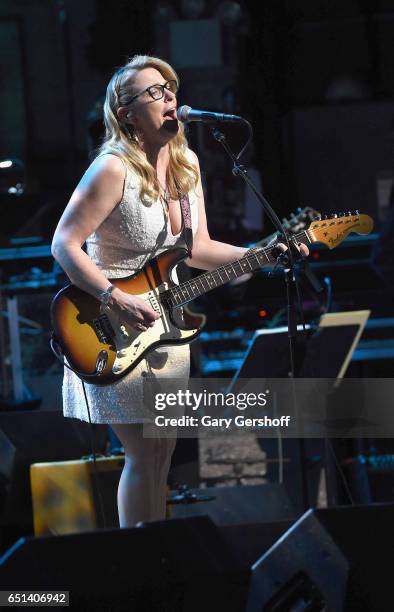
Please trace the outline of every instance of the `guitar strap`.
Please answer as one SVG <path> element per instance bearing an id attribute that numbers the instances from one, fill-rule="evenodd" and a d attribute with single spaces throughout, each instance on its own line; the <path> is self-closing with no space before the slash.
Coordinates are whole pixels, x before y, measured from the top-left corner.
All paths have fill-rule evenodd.
<path id="1" fill-rule="evenodd" d="M 183 221 L 183 230 L 184 238 L 190 259 L 192 256 L 193 236 L 191 215 L 190 202 L 188 194 L 179 194 L 179 198 L 181 210 Z"/>

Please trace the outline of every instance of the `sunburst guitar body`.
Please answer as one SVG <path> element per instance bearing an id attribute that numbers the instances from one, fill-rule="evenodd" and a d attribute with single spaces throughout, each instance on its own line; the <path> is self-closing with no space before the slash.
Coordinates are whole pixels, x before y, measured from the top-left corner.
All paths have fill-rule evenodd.
<path id="1" fill-rule="evenodd" d="M 139 272 L 131 276 L 119 279 L 110 279 L 111 283 L 125 292 L 139 297 L 147 302 L 161 316 L 155 322 L 154 326 L 143 332 L 136 330 L 119 319 L 111 309 L 102 305 L 98 300 L 74 285 L 68 285 L 55 296 L 51 308 L 52 322 L 56 338 L 71 368 L 75 371 L 87 382 L 98 384 L 108 384 L 125 375 L 141 361 L 150 350 L 160 345 L 174 345 L 190 342 L 197 337 L 205 323 L 206 317 L 202 314 L 193 313 L 187 308 L 169 308 L 161 299 L 161 294 L 174 284 L 171 279 L 173 267 L 187 256 L 187 251 L 182 248 L 175 248 L 153 259 Z M 95 374 L 98 367 L 99 373 Z"/>

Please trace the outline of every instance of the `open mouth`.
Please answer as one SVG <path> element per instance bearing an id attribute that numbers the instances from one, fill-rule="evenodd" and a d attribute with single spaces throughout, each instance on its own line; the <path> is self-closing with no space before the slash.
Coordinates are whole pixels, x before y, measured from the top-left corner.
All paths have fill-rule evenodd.
<path id="1" fill-rule="evenodd" d="M 164 113 L 164 117 L 169 119 L 173 120 L 177 119 L 176 109 L 174 108 L 168 110 Z"/>

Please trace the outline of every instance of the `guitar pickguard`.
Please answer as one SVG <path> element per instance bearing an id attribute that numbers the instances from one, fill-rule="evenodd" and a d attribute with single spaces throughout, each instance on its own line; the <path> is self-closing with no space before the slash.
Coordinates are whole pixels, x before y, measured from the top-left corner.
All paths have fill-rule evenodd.
<path id="1" fill-rule="evenodd" d="M 112 368 L 113 375 L 119 376 L 132 365 L 136 365 L 143 357 L 145 353 L 155 345 L 183 343 L 188 341 L 199 332 L 198 328 L 188 329 L 182 329 L 176 325 L 176 317 L 171 316 L 171 312 L 164 307 L 160 300 L 160 292 L 168 287 L 166 283 L 157 288 L 144 294 L 140 294 L 139 297 L 147 302 L 160 316 L 148 330 L 141 332 L 119 320 L 109 307 L 105 307 L 105 313 L 115 333 L 113 337 L 114 344 L 116 348 L 116 356 Z"/>

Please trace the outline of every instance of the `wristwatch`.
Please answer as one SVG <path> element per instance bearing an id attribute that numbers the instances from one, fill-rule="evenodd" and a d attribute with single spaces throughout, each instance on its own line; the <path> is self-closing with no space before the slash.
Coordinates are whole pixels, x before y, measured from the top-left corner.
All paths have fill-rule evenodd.
<path id="1" fill-rule="evenodd" d="M 111 283 L 107 289 L 100 292 L 98 298 L 101 303 L 106 306 L 109 304 L 113 290 L 116 288 Z"/>

